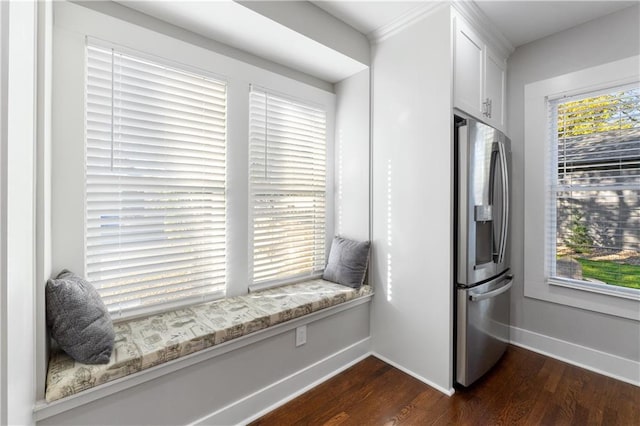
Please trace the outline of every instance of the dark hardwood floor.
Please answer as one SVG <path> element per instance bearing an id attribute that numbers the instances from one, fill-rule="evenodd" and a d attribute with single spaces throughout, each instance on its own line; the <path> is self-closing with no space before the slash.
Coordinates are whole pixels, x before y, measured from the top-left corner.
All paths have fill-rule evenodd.
<path id="1" fill-rule="evenodd" d="M 252 423 L 252 425 L 439 425 L 459 424 L 464 425 L 640 425 L 640 388 L 515 346 L 509 347 L 501 362 L 481 380 L 467 389 L 458 389 L 452 397 L 448 397 L 378 359 L 370 357 Z"/>

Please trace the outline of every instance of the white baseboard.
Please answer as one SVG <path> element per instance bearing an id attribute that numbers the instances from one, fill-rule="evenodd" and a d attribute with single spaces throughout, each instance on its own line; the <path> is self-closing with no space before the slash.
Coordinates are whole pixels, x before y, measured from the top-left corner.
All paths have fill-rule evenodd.
<path id="1" fill-rule="evenodd" d="M 452 388 L 447 389 L 425 378 L 385 357 L 375 352 L 372 352 L 372 355 L 378 358 L 388 364 L 398 369 L 422 382 L 448 396 L 452 396 L 456 391 Z"/>
<path id="2" fill-rule="evenodd" d="M 510 339 L 512 344 L 586 369 L 640 387 L 640 362 L 631 360 L 597 350 L 523 329 L 511 326 Z"/>
<path id="3" fill-rule="evenodd" d="M 359 362 L 370 355 L 370 336 L 290 375 L 222 408 L 193 422 L 192 425 L 244 425 L 277 408 Z"/>

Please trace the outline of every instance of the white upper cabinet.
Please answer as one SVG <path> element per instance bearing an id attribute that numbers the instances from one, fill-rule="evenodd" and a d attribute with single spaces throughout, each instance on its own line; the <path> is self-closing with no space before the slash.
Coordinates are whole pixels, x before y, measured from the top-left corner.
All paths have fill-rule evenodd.
<path id="1" fill-rule="evenodd" d="M 505 125 L 505 110 L 506 88 L 506 61 L 498 56 L 489 48 L 485 46 L 484 63 L 484 97 L 485 113 L 484 118 L 490 124 L 500 129 L 504 129 Z"/>
<path id="2" fill-rule="evenodd" d="M 506 70 L 506 60 L 495 53 L 492 49 L 464 19 L 455 14 L 454 19 L 454 98 L 453 103 L 455 107 L 501 130 L 505 130 Z"/>
<path id="3" fill-rule="evenodd" d="M 481 117 L 483 105 L 483 54 L 484 44 L 478 36 L 463 20 L 457 17 L 454 22 L 455 39 L 454 56 L 454 106 L 455 106 L 471 115 Z"/>

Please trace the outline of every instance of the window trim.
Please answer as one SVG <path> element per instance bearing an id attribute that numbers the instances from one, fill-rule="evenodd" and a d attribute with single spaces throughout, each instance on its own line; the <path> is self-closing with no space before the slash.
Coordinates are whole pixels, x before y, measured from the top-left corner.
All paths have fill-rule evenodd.
<path id="1" fill-rule="evenodd" d="M 547 124 L 550 131 L 547 136 L 548 156 L 546 160 L 550 174 L 547 175 L 547 179 L 553 179 L 557 175 L 558 159 L 552 156 L 556 149 L 551 145 L 558 142 L 554 135 L 557 131 L 557 108 L 561 101 L 567 102 L 574 98 L 589 98 L 637 87 L 640 83 L 640 77 L 636 77 L 633 82 L 619 85 L 604 84 L 598 85 L 597 89 L 590 88 L 573 90 L 569 92 L 547 96 L 546 101 L 547 109 L 550 110 L 547 117 L 555 122 Z M 574 279 L 555 275 L 557 265 L 549 260 L 555 258 L 556 251 L 555 238 L 545 231 L 547 238 L 545 246 L 545 253 L 547 257 L 545 267 L 545 274 L 547 283 L 553 285 L 635 300 L 640 300 L 640 289 L 617 286 L 585 280 Z M 555 192 L 551 189 L 546 200 L 547 204 L 546 212 L 548 220 L 554 223 L 545 223 L 545 229 L 556 229 L 557 212 Z M 558 182 L 550 181 L 546 186 L 558 189 Z M 619 187 L 623 189 L 634 189 L 631 184 L 628 188 Z M 599 187 L 594 187 L 593 191 L 600 191 Z"/>
<path id="2" fill-rule="evenodd" d="M 314 101 L 297 96 L 293 96 L 255 84 L 251 84 L 247 101 L 249 110 L 249 130 L 252 123 L 251 116 L 252 102 L 251 97 L 253 93 L 262 94 L 266 97 L 271 96 L 306 107 L 321 110 L 325 116 L 325 142 L 325 169 L 324 202 L 325 206 L 324 217 L 324 249 L 323 270 L 287 276 L 282 278 L 277 278 L 259 282 L 254 282 L 254 208 L 255 204 L 252 195 L 252 177 L 251 152 L 248 156 L 248 176 L 249 182 L 248 201 L 249 211 L 247 228 L 248 232 L 248 251 L 249 291 L 256 291 L 273 287 L 320 278 L 323 274 L 324 267 L 329 253 L 329 246 L 327 240 L 329 236 L 332 209 L 330 207 L 329 198 L 333 199 L 334 195 L 331 190 L 329 173 L 333 173 L 333 155 L 330 156 L 329 117 L 329 112 L 325 106 Z M 248 141 L 249 149 L 251 151 L 253 142 L 250 129 Z"/>
<path id="3" fill-rule="evenodd" d="M 540 229 L 547 229 L 546 214 L 550 200 L 548 196 L 550 159 L 549 155 L 548 108 L 547 101 L 551 99 L 638 82 L 638 66 L 640 56 L 635 56 L 535 82 L 525 85 L 524 102 L 525 115 L 524 144 L 524 156 L 526 160 L 524 174 L 525 197 L 524 204 L 524 257 L 525 261 L 524 296 L 640 321 L 640 299 L 628 298 L 612 292 L 594 291 L 599 289 L 590 288 L 563 280 L 553 280 L 546 277 L 547 239 L 545 233 Z"/>
<path id="4" fill-rule="evenodd" d="M 225 215 L 227 208 L 227 181 L 226 177 L 228 165 L 227 156 L 229 138 L 227 129 L 228 125 L 228 84 L 227 79 L 220 75 L 210 71 L 169 59 L 133 49 L 90 36 L 85 36 L 85 87 L 84 106 L 85 110 L 84 119 L 84 170 L 85 174 L 84 179 L 84 276 L 88 278 L 89 274 L 88 224 L 89 194 L 89 188 L 87 176 L 93 168 L 88 164 L 89 135 L 88 130 L 90 117 L 88 113 L 90 74 L 89 76 L 90 50 L 110 50 L 116 54 L 125 56 L 129 60 L 148 62 L 149 67 L 167 68 L 174 71 L 209 80 L 216 84 L 224 86 L 225 135 L 224 140 L 224 166 L 225 180 L 222 190 L 225 198 L 224 207 Z M 155 303 L 128 306 L 123 309 L 119 304 L 110 305 L 105 301 L 113 320 L 118 321 L 176 309 L 195 304 L 224 298 L 226 294 L 226 280 L 222 288 L 216 288 L 220 285 L 208 284 L 213 289 L 196 295 L 184 296 L 171 300 L 164 299 Z M 111 97 L 113 102 L 114 93 L 112 89 Z M 97 287 L 98 292 L 101 292 L 101 288 Z M 112 73 L 115 75 L 112 64 Z M 112 153 L 114 149 L 112 140 Z M 223 240 L 227 240 L 226 234 Z"/>
<path id="5" fill-rule="evenodd" d="M 640 290 L 597 283 L 558 277 L 550 277 L 546 279 L 548 284 L 567 288 L 571 288 L 584 291 L 634 300 L 640 300 Z"/>

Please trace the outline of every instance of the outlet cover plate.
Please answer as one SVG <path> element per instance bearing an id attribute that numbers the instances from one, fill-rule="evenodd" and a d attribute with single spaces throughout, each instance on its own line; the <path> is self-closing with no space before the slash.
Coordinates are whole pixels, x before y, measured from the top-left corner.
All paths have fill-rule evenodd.
<path id="1" fill-rule="evenodd" d="M 305 325 L 298 327 L 296 329 L 296 348 L 305 344 L 307 339 L 307 327 L 308 326 Z"/>

